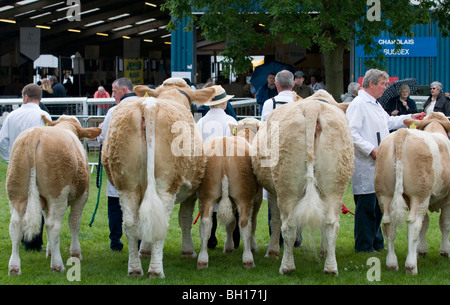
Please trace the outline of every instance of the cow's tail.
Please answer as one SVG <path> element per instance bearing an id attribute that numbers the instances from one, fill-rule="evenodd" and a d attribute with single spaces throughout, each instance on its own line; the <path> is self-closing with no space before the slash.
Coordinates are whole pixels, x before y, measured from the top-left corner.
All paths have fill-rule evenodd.
<path id="1" fill-rule="evenodd" d="M 227 225 L 231 223 L 234 219 L 234 215 L 232 205 L 232 203 L 229 197 L 229 183 L 228 178 L 225 174 L 222 180 L 222 196 L 219 202 L 218 210 L 217 213 L 217 217 L 222 224 L 226 226 Z"/>
<path id="2" fill-rule="evenodd" d="M 403 196 L 404 191 L 403 182 L 403 174 L 404 174 L 402 157 L 404 141 L 408 135 L 408 130 L 404 129 L 399 129 L 396 134 L 394 142 L 395 168 L 395 186 L 393 198 L 391 202 L 390 209 L 390 215 L 389 219 L 392 225 L 396 225 L 403 222 L 405 218 L 407 207 L 405 200 Z"/>
<path id="3" fill-rule="evenodd" d="M 41 229 L 42 221 L 42 207 L 41 207 L 39 191 L 37 186 L 36 159 L 35 153 L 37 144 L 39 139 L 30 136 L 27 142 L 28 159 L 30 171 L 28 187 L 28 192 L 27 203 L 22 225 L 24 236 L 24 241 L 31 241 L 33 237 L 39 234 Z"/>
<path id="4" fill-rule="evenodd" d="M 139 209 L 139 213 L 138 232 L 141 240 L 152 243 L 153 242 L 164 240 L 167 233 L 169 222 L 169 217 L 168 212 L 163 200 L 160 196 L 156 187 L 155 170 L 155 158 L 156 148 L 155 141 L 156 121 L 158 110 L 158 106 L 155 98 L 150 97 L 143 103 L 144 107 L 145 131 L 146 135 L 147 155 L 147 187 Z"/>
<path id="5" fill-rule="evenodd" d="M 320 137 L 321 127 L 319 120 L 319 107 L 312 107 L 306 110 L 305 114 L 306 132 L 305 130 L 306 150 L 306 183 L 303 197 L 296 206 L 294 210 L 294 217 L 297 222 L 297 226 L 302 227 L 308 226 L 313 229 L 317 229 L 321 228 L 325 216 L 324 207 L 324 203 L 320 196 L 317 188 L 314 170 L 314 167 L 316 159 L 315 147 L 316 143 L 316 138 Z"/>

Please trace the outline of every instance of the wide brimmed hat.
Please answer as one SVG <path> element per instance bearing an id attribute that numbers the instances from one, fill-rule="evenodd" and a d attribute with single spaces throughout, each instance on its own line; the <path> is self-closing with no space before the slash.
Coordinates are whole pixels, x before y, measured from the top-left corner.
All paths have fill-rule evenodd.
<path id="1" fill-rule="evenodd" d="M 212 99 L 212 100 L 204 104 L 206 106 L 212 106 L 220 104 L 225 102 L 234 97 L 234 95 L 228 95 L 223 87 L 219 85 L 213 85 L 215 86 L 210 87 L 215 89 L 215 95 Z"/>

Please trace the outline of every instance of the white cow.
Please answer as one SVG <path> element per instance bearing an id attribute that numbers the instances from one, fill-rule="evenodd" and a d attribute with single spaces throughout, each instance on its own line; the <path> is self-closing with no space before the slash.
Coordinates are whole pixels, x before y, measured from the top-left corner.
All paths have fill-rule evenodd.
<path id="1" fill-rule="evenodd" d="M 408 225 L 408 253 L 405 264 L 407 272 L 417 275 L 417 253 L 426 255 L 427 247 L 425 236 L 429 223 L 427 211 L 436 212 L 441 211 L 439 224 L 442 233 L 441 254 L 448 257 L 450 252 L 449 234 L 450 228 L 450 142 L 446 134 L 450 131 L 450 123 L 443 114 L 438 112 L 429 114 L 423 121 L 416 121 L 409 119 L 404 121 L 406 126 L 416 125 L 417 129 L 401 129 L 391 134 L 383 140 L 378 150 L 375 171 L 375 190 L 384 214 L 382 224 L 388 247 L 386 262 L 388 268 L 398 270 L 398 263 L 394 248 L 394 241 L 396 237 L 396 226 L 405 219 L 407 209 L 411 210 L 406 220 Z"/>

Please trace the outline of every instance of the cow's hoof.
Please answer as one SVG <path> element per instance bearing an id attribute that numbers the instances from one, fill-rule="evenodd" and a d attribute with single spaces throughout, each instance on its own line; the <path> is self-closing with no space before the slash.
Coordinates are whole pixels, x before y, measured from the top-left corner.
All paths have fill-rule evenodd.
<path id="1" fill-rule="evenodd" d="M 143 270 L 140 268 L 135 268 L 128 271 L 128 273 L 129 276 L 137 277 L 138 276 L 142 276 L 143 274 Z"/>
<path id="2" fill-rule="evenodd" d="M 69 255 L 72 257 L 78 258 L 81 262 L 82 259 L 82 256 L 80 252 L 74 252 Z"/>
<path id="3" fill-rule="evenodd" d="M 243 262 L 244 266 L 245 269 L 248 270 L 254 268 L 255 268 L 255 266 L 254 261 L 245 261 L 247 262 Z"/>
<path id="4" fill-rule="evenodd" d="M 417 267 L 412 265 L 405 265 L 406 272 L 409 274 L 413 275 L 417 275 L 418 271 L 417 273 Z"/>
<path id="5" fill-rule="evenodd" d="M 151 250 L 140 250 L 139 254 L 140 258 L 150 258 L 151 256 Z"/>
<path id="6" fill-rule="evenodd" d="M 195 258 L 197 257 L 197 253 L 195 251 L 193 252 L 188 252 L 182 251 L 182 257 L 187 258 Z"/>
<path id="7" fill-rule="evenodd" d="M 289 274 L 295 272 L 296 268 L 294 267 L 281 267 L 279 271 L 280 273 L 280 274 L 284 275 Z"/>
<path id="8" fill-rule="evenodd" d="M 208 268 L 208 262 L 198 262 L 197 265 L 198 270 L 200 270 Z"/>
<path id="9" fill-rule="evenodd" d="M 426 257 L 427 253 L 428 252 L 418 252 L 418 257 L 422 258 Z"/>
<path id="10" fill-rule="evenodd" d="M 279 252 L 277 251 L 270 251 L 266 253 L 265 258 L 276 259 L 280 258 L 279 257 Z"/>
<path id="11" fill-rule="evenodd" d="M 449 253 L 447 252 L 440 252 L 440 255 L 447 258 L 449 257 Z"/>
<path id="12" fill-rule="evenodd" d="M 387 265 L 387 267 L 389 270 L 393 270 L 398 271 L 399 269 L 400 268 L 396 265 Z"/>
<path id="13" fill-rule="evenodd" d="M 324 269 L 324 274 L 326 275 L 330 275 L 337 276 L 338 274 L 338 270 L 334 269 Z"/>
<path id="14" fill-rule="evenodd" d="M 21 271 L 19 266 L 10 266 L 8 270 L 8 275 L 12 276 L 16 276 L 21 275 Z"/>
<path id="15" fill-rule="evenodd" d="M 163 272 L 158 270 L 149 270 L 148 273 L 148 277 L 151 278 L 165 278 L 165 276 Z"/>
<path id="16" fill-rule="evenodd" d="M 53 272 L 63 272 L 65 270 L 63 266 L 52 266 L 51 269 Z"/>

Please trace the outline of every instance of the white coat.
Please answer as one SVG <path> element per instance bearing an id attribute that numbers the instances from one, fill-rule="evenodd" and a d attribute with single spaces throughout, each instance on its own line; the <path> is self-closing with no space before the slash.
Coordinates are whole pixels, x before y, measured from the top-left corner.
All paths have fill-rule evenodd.
<path id="1" fill-rule="evenodd" d="M 373 160 L 370 154 L 374 148 L 378 148 L 377 132 L 379 132 L 381 141 L 389 134 L 389 130 L 404 127 L 403 120 L 411 117 L 411 115 L 389 116 L 380 104 L 369 94 L 365 90 L 360 90 L 357 96 L 349 106 L 346 112 L 350 127 L 353 139 L 355 156 L 354 161 L 354 172 L 352 176 L 352 193 L 356 195 L 375 193 L 374 182 L 375 160 Z"/>

